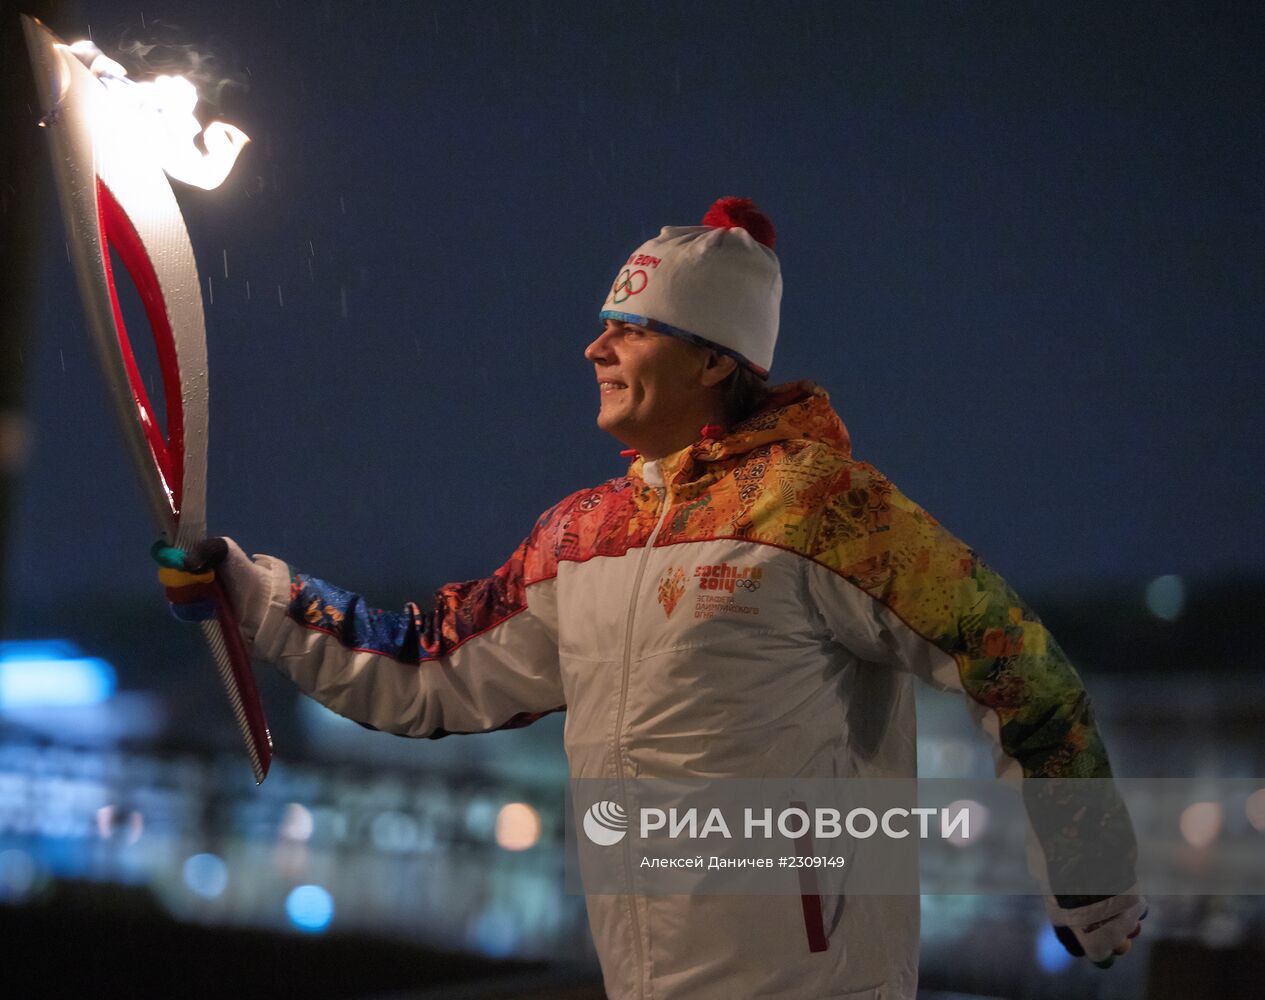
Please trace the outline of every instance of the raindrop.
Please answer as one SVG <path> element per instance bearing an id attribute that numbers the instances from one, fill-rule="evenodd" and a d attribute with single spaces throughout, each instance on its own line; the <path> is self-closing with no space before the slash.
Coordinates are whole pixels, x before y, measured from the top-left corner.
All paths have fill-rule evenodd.
<path id="1" fill-rule="evenodd" d="M 341 194 L 339 200 L 341 214 L 346 215 L 345 201 L 344 197 Z"/>
<path id="2" fill-rule="evenodd" d="M 341 314 L 344 319 L 348 317 L 347 294 L 346 286 L 340 286 Z"/>
<path id="3" fill-rule="evenodd" d="M 309 248 L 309 255 L 314 258 L 314 248 L 313 241 L 309 240 L 308 242 Z"/>
<path id="4" fill-rule="evenodd" d="M 251 289 L 250 282 L 248 279 L 245 283 L 246 296 L 247 300 L 251 300 Z"/>
<path id="5" fill-rule="evenodd" d="M 214 305 L 213 282 L 212 278 L 209 274 L 207 279 L 208 285 L 208 296 L 210 305 Z"/>
<path id="6" fill-rule="evenodd" d="M 309 271 L 309 276 L 311 281 L 314 282 L 314 273 L 313 266 L 311 258 L 307 258 L 307 267 Z"/>
<path id="7" fill-rule="evenodd" d="M 64 374 L 66 369 L 63 350 L 59 348 L 59 356 L 61 363 L 61 367 Z"/>
<path id="8" fill-rule="evenodd" d="M 227 251 L 225 248 L 223 251 L 223 266 L 224 276 L 226 280 L 229 276 L 228 272 L 227 255 Z"/>
<path id="9" fill-rule="evenodd" d="M 277 289 L 279 304 L 280 308 L 284 308 L 284 302 L 282 292 L 282 288 L 280 284 L 278 284 Z"/>

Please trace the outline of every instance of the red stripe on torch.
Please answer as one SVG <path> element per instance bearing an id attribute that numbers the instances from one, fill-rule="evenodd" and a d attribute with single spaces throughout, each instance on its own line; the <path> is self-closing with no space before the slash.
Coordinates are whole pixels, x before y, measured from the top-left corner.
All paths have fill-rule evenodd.
<path id="1" fill-rule="evenodd" d="M 152 263 L 131 220 L 99 176 L 96 180 L 99 223 L 104 242 L 103 261 L 122 357 L 140 422 L 156 468 L 165 485 L 173 515 L 179 517 L 182 501 L 184 453 L 183 411 L 179 369 L 172 330 L 161 288 Z M 165 399 L 167 435 L 165 440 L 157 422 L 134 357 L 118 299 L 109 251 L 111 247 L 117 252 L 141 297 L 157 352 Z"/>

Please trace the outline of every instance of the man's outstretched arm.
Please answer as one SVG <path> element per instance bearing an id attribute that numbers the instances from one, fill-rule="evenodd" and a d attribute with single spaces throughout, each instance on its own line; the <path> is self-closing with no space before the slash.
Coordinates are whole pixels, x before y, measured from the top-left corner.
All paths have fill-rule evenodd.
<path id="1" fill-rule="evenodd" d="M 867 463 L 855 462 L 841 469 L 815 530 L 810 584 L 819 608 L 839 642 L 867 661 L 899 665 L 941 689 L 965 694 L 977 724 L 992 738 L 997 774 L 1030 779 L 1102 779 L 1097 782 L 1024 782 L 1025 802 L 1043 853 L 1052 894 L 1046 905 L 1056 923 L 1075 928 L 1093 959 L 1105 958 L 1102 937 L 1080 932 L 1119 914 L 1140 914 L 1145 910 L 1134 883 L 1135 839 L 1130 821 L 1111 781 L 1112 771 L 1085 687 L 1069 660 L 1034 612 L 990 566 Z M 1096 878 L 1111 877 L 1100 894 L 1074 894 L 1091 866 Z M 1119 930 L 1121 941 L 1137 922 L 1127 917 L 1130 925 Z M 1077 797 L 1088 809 L 1063 806 Z"/>
<path id="2" fill-rule="evenodd" d="M 542 715 L 566 708 L 559 675 L 552 577 L 533 549 L 534 532 L 496 572 L 485 579 L 444 585 L 425 602 L 408 602 L 401 611 L 372 608 L 361 596 L 298 571 L 278 558 L 260 554 L 252 560 L 230 539 L 225 539 L 223 559 L 217 570 L 237 607 L 243 634 L 255 657 L 273 664 L 306 693 L 339 714 L 376 729 L 420 738 L 524 726 Z M 528 581 L 529 563 L 543 578 Z"/>

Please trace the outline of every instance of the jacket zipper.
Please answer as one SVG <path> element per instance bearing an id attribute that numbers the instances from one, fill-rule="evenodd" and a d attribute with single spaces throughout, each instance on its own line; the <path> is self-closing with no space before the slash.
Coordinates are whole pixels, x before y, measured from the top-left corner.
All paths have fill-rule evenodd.
<path id="1" fill-rule="evenodd" d="M 668 492 L 666 484 L 662 487 L 653 487 L 661 494 L 662 512 L 642 552 L 635 575 L 627 617 L 619 699 L 615 727 L 615 742 L 617 781 L 621 803 L 627 802 L 624 769 L 624 749 L 622 736 L 630 674 L 633 630 L 644 571 L 656 540 L 672 508 L 668 502 Z M 636 893 L 630 892 L 629 897 L 633 936 L 637 963 L 638 994 L 644 998 L 644 965 Z M 631 846 L 627 837 L 624 841 L 624 858 L 627 873 L 632 871 Z"/>

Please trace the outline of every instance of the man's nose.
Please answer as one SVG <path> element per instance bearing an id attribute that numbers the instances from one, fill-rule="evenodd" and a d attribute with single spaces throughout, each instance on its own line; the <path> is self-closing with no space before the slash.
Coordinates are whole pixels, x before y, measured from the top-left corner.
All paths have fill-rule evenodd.
<path id="1" fill-rule="evenodd" d="M 584 357 L 591 362 L 596 363 L 600 361 L 604 362 L 610 360 L 610 347 L 608 333 L 604 331 L 584 349 Z"/>

